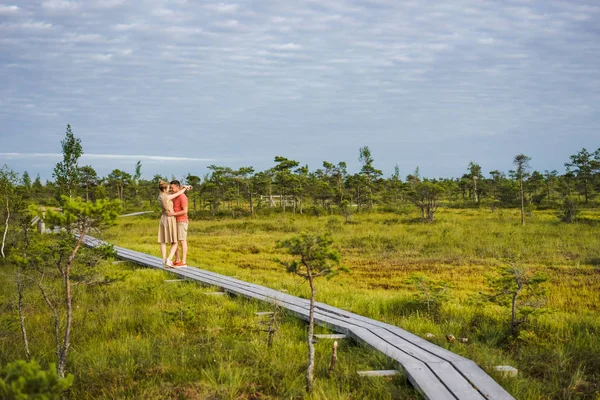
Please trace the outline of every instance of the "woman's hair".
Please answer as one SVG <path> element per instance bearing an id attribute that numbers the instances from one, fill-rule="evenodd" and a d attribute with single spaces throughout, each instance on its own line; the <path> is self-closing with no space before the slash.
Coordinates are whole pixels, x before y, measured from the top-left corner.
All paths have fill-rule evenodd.
<path id="1" fill-rule="evenodd" d="M 161 180 L 160 182 L 159 180 L 159 189 L 162 193 L 163 192 L 169 187 L 169 183 Z"/>

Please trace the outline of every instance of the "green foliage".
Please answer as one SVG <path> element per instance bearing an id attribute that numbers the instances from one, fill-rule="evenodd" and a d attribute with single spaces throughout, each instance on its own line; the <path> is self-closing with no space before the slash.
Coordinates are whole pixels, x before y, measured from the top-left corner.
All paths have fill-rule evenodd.
<path id="1" fill-rule="evenodd" d="M 418 292 L 414 295 L 417 302 L 426 306 L 428 312 L 435 317 L 439 316 L 440 309 L 443 303 L 448 299 L 449 295 L 450 283 L 446 281 L 439 281 L 433 280 L 428 277 L 423 275 L 413 274 L 405 281 L 408 283 L 414 285 Z"/>
<path id="2" fill-rule="evenodd" d="M 73 385 L 74 376 L 70 374 L 64 378 L 58 378 L 55 365 L 51 364 L 47 370 L 43 370 L 36 361 L 28 362 L 19 360 L 6 365 L 0 369 L 0 398 L 7 400 L 23 400 L 27 399 L 46 400 L 59 399 L 62 392 Z"/>
<path id="3" fill-rule="evenodd" d="M 571 223 L 575 221 L 579 212 L 578 208 L 577 203 L 573 197 L 569 196 L 565 196 L 561 204 L 561 208 L 559 216 L 562 222 Z"/>
<path id="4" fill-rule="evenodd" d="M 339 207 L 342 214 L 345 218 L 345 223 L 350 223 L 350 217 L 352 216 L 353 212 L 349 201 L 348 200 L 344 200 L 340 203 Z"/>
<path id="5" fill-rule="evenodd" d="M 440 204 L 441 198 L 445 191 L 445 189 L 439 182 L 426 180 L 422 182 L 416 182 L 409 195 L 411 200 L 421 211 L 421 220 L 430 223 L 434 221 L 434 216 Z"/>
<path id="6" fill-rule="evenodd" d="M 67 125 L 65 137 L 61 142 L 63 158 L 62 162 L 57 163 L 54 169 L 53 176 L 55 178 L 59 196 L 63 196 L 72 197 L 76 192 L 77 187 L 80 181 L 80 171 L 78 165 L 78 161 L 82 154 L 83 156 L 83 151 L 81 143 L 81 139 L 75 137 L 71 130 L 71 126 Z"/>
<path id="7" fill-rule="evenodd" d="M 70 371 L 76 376 L 73 384 L 61 397 L 75 400 L 110 399 L 257 399 L 374 399 L 391 400 L 395 398 L 418 399 L 419 395 L 402 376 L 393 380 L 379 380 L 367 384 L 355 375 L 358 368 L 393 369 L 393 363 L 370 348 L 350 341 L 340 342 L 338 363 L 332 375 L 327 374 L 332 343 L 323 340 L 315 344 L 317 365 L 314 395 L 306 396 L 303 382 L 298 375 L 305 366 L 306 324 L 292 315 L 282 314 L 270 348 L 267 334 L 255 313 L 261 311 L 278 311 L 276 306 L 236 297 L 207 297 L 205 292 L 215 290 L 190 282 L 164 282 L 174 278 L 171 274 L 127 263 L 115 264 L 105 262 L 97 268 L 102 275 L 119 279 L 105 285 L 75 285 L 78 306 L 74 309 L 77 331 L 70 360 Z M 20 353 L 18 325 L 4 325 L 4 318 L 14 320 L 14 316 L 0 307 L 0 364 L 17 359 Z M 40 363 L 46 364 L 52 357 L 52 341 L 43 324 L 36 324 L 32 332 L 36 338 L 34 349 Z M 40 299 L 28 292 L 29 305 L 28 320 L 41 322 L 47 319 L 46 311 L 39 306 Z M 10 294 L 0 290 L 0 304 L 8 303 Z M 0 275 L 0 285 L 7 284 L 7 275 Z M 322 327 L 316 333 L 330 333 Z"/>
<path id="8" fill-rule="evenodd" d="M 411 204 L 404 213 L 388 212 L 357 213 L 352 217 L 356 223 L 330 233 L 345 263 L 354 272 L 318 282 L 318 298 L 329 304 L 395 325 L 421 336 L 433 332 L 436 336 L 432 341 L 444 347 L 448 345 L 443 335 L 447 333 L 469 338 L 469 344 L 457 343 L 451 346 L 453 351 L 473 360 L 493 375 L 486 366 L 509 364 L 523 372 L 518 379 L 497 379 L 516 398 L 529 400 L 566 398 L 574 381 L 580 398 L 593 398 L 600 389 L 600 348 L 597 306 L 600 302 L 600 276 L 597 272 L 600 244 L 596 221 L 600 221 L 600 212 L 589 208 L 581 209 L 581 219 L 591 223 L 559 224 L 554 210 L 538 210 L 524 228 L 518 225 L 519 209 L 502 208 L 493 213 L 487 208 L 456 209 L 443 206 L 437 211 L 435 224 L 413 223 L 420 215 Z M 203 268 L 306 298 L 310 297 L 310 289 L 303 279 L 289 273 L 273 260 L 275 244 L 289 236 L 288 216 L 277 214 L 236 219 L 225 218 L 190 221 L 189 263 Z M 535 311 L 518 330 L 536 333 L 506 343 L 511 308 L 489 301 L 490 289 L 485 278 L 498 264 L 498 260 L 516 256 L 521 265 L 545 273 L 548 277 L 547 312 Z M 155 240 L 156 220 L 140 216 L 119 219 L 116 226 L 105 232 L 105 239 L 118 245 L 159 256 Z M 287 334 L 277 335 L 273 348 L 280 358 L 267 371 L 276 371 L 279 365 L 294 362 L 295 371 L 277 385 L 277 392 L 263 391 L 265 397 L 288 398 L 294 393 L 302 397 L 303 385 L 298 373 L 305 365 L 306 326 L 299 322 L 295 336 L 300 343 L 293 362 L 288 353 L 277 353 L 278 344 Z M 424 275 L 436 282 L 448 281 L 452 284 L 449 298 L 444 301 L 437 318 L 430 318 L 423 303 L 415 304 L 415 286 L 405 282 L 412 275 Z M 315 216 L 294 214 L 294 228 L 299 232 L 320 232 L 331 216 Z M 248 377 L 262 388 L 273 380 L 264 370 Z M 319 367 L 328 365 L 328 359 L 320 363 L 318 343 L 315 393 L 320 393 L 319 385 L 328 381 L 320 378 Z M 214 347 L 231 328 L 219 321 L 213 331 L 219 335 Z M 469 300 L 479 292 L 483 292 L 484 301 L 474 305 Z M 355 393 L 345 398 L 386 398 Z M 152 359 L 168 359 L 170 353 L 152 354 Z M 128 291 L 121 302 L 129 304 L 134 296 Z M 163 299 L 155 292 L 150 292 L 147 301 Z M 374 365 L 366 362 L 356 368 L 374 369 Z M 316 394 L 314 398 L 341 398 L 337 395 L 325 396 Z M 367 391 L 365 382 L 350 380 Z M 199 304 L 187 295 L 186 304 Z M 136 277 L 144 283 L 148 278 L 144 275 Z M 110 311 L 97 317 L 103 321 Z M 196 312 L 196 318 L 202 318 L 203 312 Z M 220 314 L 216 321 L 228 319 Z M 140 379 L 139 388 L 147 387 Z"/>
<path id="9" fill-rule="evenodd" d="M 490 300 L 504 306 L 510 307 L 511 312 L 510 323 L 511 333 L 518 334 L 517 328 L 528 320 L 526 319 L 535 312 L 539 312 L 546 303 L 546 289 L 541 285 L 548 280 L 547 276 L 539 272 L 533 273 L 531 269 L 513 264 L 509 264 L 500 266 L 497 271 L 498 275 L 489 279 L 493 293 L 490 297 Z"/>
<path id="10" fill-rule="evenodd" d="M 280 261 L 286 268 L 288 272 L 296 274 L 307 279 L 310 277 L 326 276 L 331 277 L 345 268 L 339 266 L 341 256 L 338 250 L 332 247 L 333 241 L 330 233 L 317 234 L 304 232 L 299 235 L 277 242 L 277 248 L 286 248 L 290 255 L 300 256 L 299 258 L 290 262 Z"/>
<path id="11" fill-rule="evenodd" d="M 117 200 L 100 199 L 95 202 L 87 202 L 79 198 L 74 198 L 70 199 L 64 195 L 62 198 L 63 205 L 62 212 L 58 212 L 51 209 L 47 209 L 45 218 L 51 224 L 70 229 L 76 229 L 82 232 L 86 232 L 91 228 L 96 228 L 111 224 L 116 220 L 121 210 L 121 202 Z M 44 211 L 38 210 L 39 215 Z"/>

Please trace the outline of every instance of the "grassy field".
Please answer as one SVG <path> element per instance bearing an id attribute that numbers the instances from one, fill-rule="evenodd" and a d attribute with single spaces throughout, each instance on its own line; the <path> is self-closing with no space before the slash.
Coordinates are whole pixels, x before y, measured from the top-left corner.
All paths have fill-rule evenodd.
<path id="1" fill-rule="evenodd" d="M 377 352 L 349 341 L 340 341 L 338 364 L 331 375 L 327 372 L 331 351 L 331 341 L 323 340 L 317 343 L 316 391 L 310 396 L 305 395 L 306 337 L 306 324 L 262 303 L 224 296 L 209 296 L 204 293 L 216 290 L 188 282 L 165 282 L 174 276 L 161 271 L 142 268 L 132 264 L 104 262 L 96 270 L 97 276 L 117 280 L 111 284 L 99 286 L 74 285 L 75 308 L 73 341 L 67 371 L 75 375 L 74 385 L 66 392 L 64 398 L 77 399 L 364 399 L 420 398 L 403 376 L 381 379 L 364 379 L 357 376 L 357 369 L 393 369 L 392 363 Z M 33 357 L 43 365 L 55 362 L 51 319 L 38 293 L 33 289 L 26 292 L 26 320 Z M 4 289 L 0 295 L 0 365 L 24 358 L 24 354 L 14 304 L 15 294 L 7 275 L 3 273 L 0 277 Z M 276 311 L 279 324 L 270 349 L 264 327 L 255 311 Z"/>
<path id="2" fill-rule="evenodd" d="M 283 256 L 276 246 L 276 241 L 302 231 L 330 231 L 343 256 L 343 264 L 350 268 L 350 273 L 318 282 L 317 300 L 394 324 L 420 335 L 433 332 L 435 343 L 474 360 L 518 399 L 557 398 L 600 398 L 600 213 L 586 210 L 578 224 L 561 224 L 553 211 L 535 211 L 521 227 L 518 210 L 459 209 L 440 209 L 435 224 L 416 223 L 414 212 L 356 214 L 350 224 L 345 224 L 342 217 L 281 214 L 255 218 L 192 220 L 189 231 L 189 264 L 306 297 L 309 289 L 303 280 L 287 273 L 275 260 Z M 507 338 L 509 309 L 480 299 L 491 290 L 486 278 L 508 260 L 547 275 L 547 303 L 544 312 L 531 317 L 517 338 Z M 160 256 L 156 241 L 157 219 L 149 216 L 122 219 L 104 234 L 105 239 L 118 245 Z M 426 276 L 435 281 L 448 281 L 452 286 L 449 297 L 435 314 L 414 299 L 418 289 L 406 279 L 416 274 Z M 518 379 L 507 379 L 493 374 L 493 365 L 513 365 L 520 370 Z M 446 333 L 469 338 L 468 343 L 447 343 L 443 337 Z"/>

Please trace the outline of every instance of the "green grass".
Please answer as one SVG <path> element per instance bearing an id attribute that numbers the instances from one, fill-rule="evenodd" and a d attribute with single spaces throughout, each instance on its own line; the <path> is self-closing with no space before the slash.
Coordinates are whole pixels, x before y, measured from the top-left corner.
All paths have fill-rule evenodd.
<path id="1" fill-rule="evenodd" d="M 341 251 L 344 263 L 352 273 L 317 282 L 317 300 L 394 324 L 420 335 L 430 332 L 435 334 L 434 342 L 474 360 L 519 399 L 557 398 L 595 398 L 600 392 L 600 319 L 598 309 L 600 302 L 600 212 L 584 210 L 581 224 L 562 224 L 552 211 L 536 211 L 521 227 L 518 210 L 440 209 L 436 215 L 437 222 L 431 225 L 415 222 L 416 213 L 374 213 L 353 215 L 353 224 L 343 224 L 343 218 L 334 216 L 315 217 L 289 214 L 255 218 L 192 220 L 189 230 L 189 264 L 306 297 L 309 289 L 300 278 L 287 274 L 274 259 L 284 257 L 276 247 L 276 242 L 297 232 L 330 230 Z M 486 277 L 507 259 L 543 272 L 549 277 L 547 312 L 531 318 L 518 340 L 507 340 L 508 310 L 493 304 L 479 304 L 474 300 L 478 293 L 489 293 Z M 105 239 L 119 245 L 159 256 L 156 240 L 157 220 L 148 216 L 120 219 L 118 225 L 106 232 Z M 437 315 L 431 315 L 413 299 L 417 289 L 405 281 L 413 274 L 423 274 L 432 279 L 450 281 L 453 287 L 450 296 Z M 520 370 L 519 378 L 510 380 L 493 374 L 492 366 L 509 363 Z M 470 338 L 468 344 L 448 344 L 443 338 L 446 333 Z"/>
<path id="2" fill-rule="evenodd" d="M 372 399 L 419 398 L 403 375 L 392 379 L 360 379 L 355 372 L 361 369 L 393 369 L 391 362 L 373 350 L 349 341 L 340 341 L 338 365 L 331 377 L 327 372 L 331 350 L 331 341 L 317 342 L 316 385 L 312 396 L 305 395 L 306 325 L 297 319 L 283 314 L 271 348 L 267 347 L 267 335 L 254 312 L 273 309 L 263 303 L 225 296 L 209 296 L 204 293 L 216 290 L 190 282 L 164 282 L 174 276 L 161 271 L 141 268 L 131 264 L 103 262 L 96 270 L 98 277 L 119 278 L 115 283 L 103 286 L 74 285 L 74 321 L 71 352 L 66 370 L 75 375 L 75 384 L 65 395 L 67 399 L 119 399 L 128 398 L 151 399 Z M 55 360 L 50 317 L 35 289 L 31 288 L 25 293 L 26 319 L 33 357 L 45 365 Z M 14 301 L 16 292 L 9 274 L 2 273 L 0 282 L 6 289 L 0 295 L 0 364 L 24 358 Z"/>

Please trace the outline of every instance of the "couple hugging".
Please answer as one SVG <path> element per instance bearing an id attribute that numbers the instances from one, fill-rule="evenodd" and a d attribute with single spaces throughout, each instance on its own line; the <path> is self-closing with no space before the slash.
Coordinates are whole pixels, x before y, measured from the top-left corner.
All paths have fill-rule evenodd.
<path id="1" fill-rule="evenodd" d="M 169 183 L 164 181 L 159 181 L 159 187 L 160 193 L 158 197 L 162 212 L 158 233 L 158 244 L 159 242 L 164 266 L 169 268 L 187 266 L 186 260 L 187 254 L 188 206 L 188 200 L 184 192 L 193 188 L 190 186 L 182 186 L 179 181 L 175 180 Z M 178 242 L 181 242 L 181 258 L 179 257 Z M 171 244 L 168 256 L 167 255 L 167 244 Z M 174 255 L 176 260 L 172 262 Z"/>

